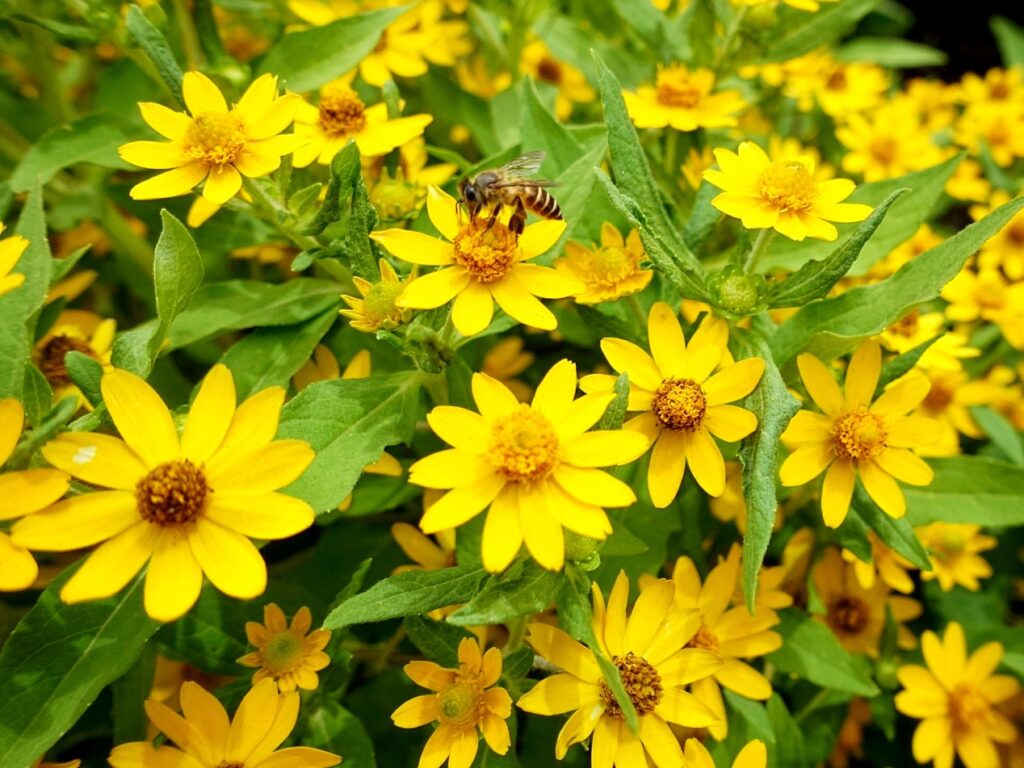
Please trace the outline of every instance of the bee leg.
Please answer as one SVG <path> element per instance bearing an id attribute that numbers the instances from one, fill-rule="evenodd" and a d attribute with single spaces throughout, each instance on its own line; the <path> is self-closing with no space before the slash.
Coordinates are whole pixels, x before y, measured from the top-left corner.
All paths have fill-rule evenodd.
<path id="1" fill-rule="evenodd" d="M 514 210 L 509 222 L 509 229 L 518 236 L 522 234 L 525 228 L 526 218 L 527 218 L 525 209 L 521 200 L 517 199 Z"/>
<path id="2" fill-rule="evenodd" d="M 497 222 L 500 215 L 502 209 L 502 205 L 496 205 L 493 210 L 489 218 L 486 230 L 490 230 Z"/>

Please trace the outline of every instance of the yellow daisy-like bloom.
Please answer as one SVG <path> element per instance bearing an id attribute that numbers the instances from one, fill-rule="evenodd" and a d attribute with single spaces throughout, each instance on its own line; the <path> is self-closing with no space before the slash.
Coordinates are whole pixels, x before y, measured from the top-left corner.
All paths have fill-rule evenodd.
<path id="1" fill-rule="evenodd" d="M 745 745 L 731 764 L 731 768 L 766 768 L 768 755 L 766 745 L 760 740 L 752 740 Z M 708 749 L 697 738 L 690 738 L 686 740 L 682 768 L 715 768 L 715 764 Z"/>
<path id="2" fill-rule="evenodd" d="M 737 125 L 736 113 L 745 108 L 746 103 L 738 91 L 732 90 L 714 92 L 715 76 L 711 70 L 702 68 L 691 70 L 687 65 L 678 64 L 659 69 L 654 86 L 641 86 L 635 93 L 626 91 L 622 94 L 631 118 L 637 128 L 661 128 L 669 126 L 680 131 L 694 131 L 700 128 L 728 127 Z"/>
<path id="3" fill-rule="evenodd" d="M 92 312 L 81 310 L 63 310 L 51 328 L 36 344 L 33 355 L 35 363 L 52 387 L 55 402 L 69 396 L 78 397 L 80 407 L 92 408 L 78 388 L 71 382 L 65 363 L 65 355 L 71 351 L 80 352 L 100 363 L 106 370 L 110 369 L 110 354 L 116 330 L 116 320 L 104 319 Z"/>
<path id="4" fill-rule="evenodd" d="M 295 113 L 295 134 L 303 138 L 305 144 L 295 151 L 293 162 L 296 167 L 306 167 L 315 161 L 326 165 L 350 140 L 354 141 L 363 155 L 383 155 L 421 135 L 434 118 L 429 114 L 421 114 L 389 119 L 386 104 L 382 103 L 367 107 L 351 86 L 352 74 L 325 85 L 320 89 L 320 97 L 317 107 L 302 100 Z"/>
<path id="5" fill-rule="evenodd" d="M 936 522 L 915 529 L 915 533 L 922 545 L 929 553 L 933 570 L 921 572 L 925 581 L 936 580 L 943 591 L 951 591 L 957 584 L 971 591 L 978 591 L 980 587 L 979 579 L 990 577 L 993 573 L 991 565 L 978 553 L 993 549 L 998 545 L 997 538 L 982 534 L 980 525 Z"/>
<path id="6" fill-rule="evenodd" d="M 821 7 L 821 2 L 837 2 L 840 0 L 732 0 L 734 5 L 743 6 L 774 5 L 783 2 L 787 5 L 796 9 L 809 12 L 817 12 Z"/>
<path id="7" fill-rule="evenodd" d="M 637 345 L 622 339 L 606 338 L 601 341 L 602 352 L 615 371 L 628 374 L 630 386 L 628 411 L 644 411 L 625 423 L 625 429 L 643 434 L 654 445 L 648 470 L 648 489 L 654 506 L 664 507 L 671 503 L 677 494 L 687 466 L 702 489 L 714 498 L 723 494 L 726 479 L 724 459 L 714 437 L 733 443 L 751 434 L 757 428 L 757 419 L 751 412 L 730 403 L 746 396 L 758 385 L 764 369 L 764 362 L 757 357 L 722 366 L 718 373 L 713 373 L 723 359 L 727 347 L 728 327 L 725 321 L 709 315 L 687 343 L 675 312 L 666 304 L 659 302 L 652 306 L 648 319 L 649 354 Z M 581 387 L 588 393 L 612 392 L 616 376 L 594 374 L 582 378 Z"/>
<path id="8" fill-rule="evenodd" d="M 545 330 L 555 330 L 557 319 L 537 298 L 562 298 L 584 292 L 585 286 L 582 281 L 548 267 L 525 263 L 547 251 L 558 241 L 567 226 L 563 220 L 544 220 L 531 224 L 518 236 L 499 220 L 489 227 L 487 216 L 465 221 L 460 219 L 455 199 L 435 186 L 428 190 L 427 206 L 430 219 L 446 241 L 419 232 L 402 229 L 391 229 L 371 233 L 370 237 L 398 258 L 410 263 L 443 268 L 410 281 L 397 302 L 397 306 L 414 309 L 433 309 L 454 300 L 451 317 L 455 327 L 464 337 L 480 333 L 491 324 L 494 301 L 510 316 L 521 323 Z"/>
<path id="9" fill-rule="evenodd" d="M 515 377 L 534 363 L 535 356 L 532 352 L 524 351 L 524 340 L 517 336 L 506 336 L 493 345 L 484 356 L 482 363 L 482 372 L 500 382 L 510 389 L 520 402 L 526 402 L 532 397 L 532 389 L 524 382 Z"/>
<path id="10" fill-rule="evenodd" d="M 505 69 L 492 69 L 501 65 L 482 54 L 478 53 L 456 62 L 455 71 L 456 78 L 462 90 L 485 99 L 489 99 L 508 88 L 512 82 L 511 74 Z"/>
<path id="11" fill-rule="evenodd" d="M 277 748 L 290 734 L 297 720 L 300 702 L 298 692 L 279 694 L 276 684 L 270 680 L 263 680 L 253 686 L 240 703 L 233 720 L 229 720 L 223 705 L 211 694 L 195 682 L 184 682 L 180 693 L 183 715 L 178 715 L 164 705 L 152 699 L 145 702 L 146 713 L 153 724 L 178 746 L 162 745 L 156 748 L 150 741 L 125 743 L 114 747 L 107 761 L 113 768 L 150 768 L 169 766 L 181 768 L 329 768 L 339 763 L 342 758 L 328 752 L 308 747 Z"/>
<path id="12" fill-rule="evenodd" d="M 886 349 L 899 354 L 906 353 L 927 341 L 939 336 L 919 359 L 917 364 L 921 369 L 930 370 L 957 371 L 962 367 L 962 360 L 980 356 L 981 350 L 967 346 L 970 339 L 964 334 L 946 330 L 946 319 L 941 311 L 922 314 L 916 307 L 894 324 L 880 334 L 880 342 Z"/>
<path id="13" fill-rule="evenodd" d="M 698 629 L 688 641 L 688 647 L 703 649 L 721 661 L 721 667 L 710 676 L 695 682 L 692 687 L 693 695 L 714 713 L 720 723 L 711 725 L 710 732 L 715 739 L 723 740 L 729 732 L 721 686 L 743 697 L 761 701 L 769 699 L 772 694 L 771 682 L 744 660 L 770 653 L 781 647 L 783 637 L 770 629 L 780 621 L 774 610 L 759 610 L 752 616 L 744 605 L 728 608 L 735 594 L 740 572 L 740 559 L 736 557 L 722 561 L 711 570 L 703 584 L 693 561 L 685 556 L 677 559 L 671 576 L 674 586 L 674 608 L 697 614 L 700 621 Z"/>
<path id="14" fill-rule="evenodd" d="M 157 393 L 142 379 L 118 368 L 106 373 L 101 382 L 102 398 L 123 439 L 96 433 L 71 432 L 60 435 L 41 449 L 48 462 L 84 483 L 107 489 L 78 495 L 19 522 L 12 529 L 12 540 L 20 546 L 47 551 L 71 551 L 103 542 L 64 585 L 59 595 L 67 604 L 105 598 L 121 590 L 148 562 L 143 599 L 148 616 L 160 621 L 173 621 L 188 611 L 198 598 L 205 574 L 217 589 L 234 598 L 250 599 L 263 593 L 267 578 L 266 564 L 249 538 L 283 539 L 311 526 L 315 515 L 307 502 L 275 491 L 298 479 L 315 455 L 304 440 L 274 440 L 285 392 L 280 386 L 262 390 L 237 407 L 233 376 L 225 365 L 216 365 L 205 377 L 180 438 L 173 418 Z"/>
<path id="15" fill-rule="evenodd" d="M 838 62 L 825 53 L 823 57 L 827 64 L 826 68 L 814 74 L 819 78 L 826 75 L 811 92 L 812 99 L 818 103 L 824 112 L 834 118 L 845 119 L 851 115 L 873 110 L 882 103 L 889 85 L 889 75 L 885 69 L 877 65 L 861 62 Z M 823 54 L 809 54 L 813 58 L 819 57 Z"/>
<path id="16" fill-rule="evenodd" d="M 999 270 L 990 268 L 977 271 L 966 267 L 941 290 L 940 296 L 949 303 L 945 311 L 948 318 L 955 322 L 972 322 L 979 319 L 996 324 L 1008 342 L 1017 349 L 1024 349 L 1024 280 L 1013 282 L 1007 280 Z"/>
<path id="17" fill-rule="evenodd" d="M 712 167 L 714 163 L 713 147 L 708 145 L 699 150 L 692 146 L 688 152 L 686 160 L 680 167 L 681 172 L 688 185 L 695 190 L 700 186 L 704 172 Z"/>
<path id="18" fill-rule="evenodd" d="M 914 414 L 936 420 L 942 433 L 935 443 L 920 447 L 918 452 L 923 456 L 954 456 L 960 453 L 959 434 L 979 440 L 985 435 L 975 421 L 970 411 L 971 407 L 984 405 L 999 406 L 1014 400 L 1014 394 L 1004 385 L 987 379 L 972 380 L 964 370 L 949 371 L 940 369 L 923 371 L 930 381 L 930 390 Z"/>
<path id="19" fill-rule="evenodd" d="M 1016 282 L 1024 279 L 1024 212 L 1019 212 L 1000 230 L 982 245 L 977 261 L 982 269 L 1001 268 L 1008 278 Z M 996 190 L 991 196 L 987 205 L 972 206 L 969 210 L 971 216 L 976 222 L 1012 199 L 1010 194 L 1002 190 Z"/>
<path id="20" fill-rule="evenodd" d="M 853 567 L 845 562 L 837 548 L 826 548 L 821 560 L 812 568 L 812 579 L 825 611 L 824 615 L 815 615 L 817 619 L 830 628 L 840 642 L 848 651 L 877 658 L 880 638 L 886 622 L 887 606 L 891 611 L 898 628 L 898 643 L 901 648 L 912 648 L 917 644 L 914 636 L 903 624 L 921 615 L 923 606 L 917 601 L 902 595 L 890 595 L 888 584 L 876 579 L 870 588 L 865 588 L 859 580 Z"/>
<path id="21" fill-rule="evenodd" d="M 816 146 L 806 146 L 793 137 L 783 137 L 774 133 L 769 136 L 768 147 L 768 155 L 773 163 L 795 162 L 804 162 L 809 156 L 813 162 L 813 174 L 816 180 L 820 182 L 827 181 L 835 177 L 835 168 L 828 163 L 822 161 L 820 152 Z"/>
<path id="22" fill-rule="evenodd" d="M 44 510 L 63 496 L 69 487 L 69 477 L 62 471 L 44 468 L 0 472 L 0 498 L 4 499 L 0 521 L 9 521 Z M 15 591 L 28 588 L 34 583 L 38 574 L 38 566 L 28 549 L 13 543 L 6 533 L 0 531 L 0 591 Z M 0 399 L 0 469 L 11 458 L 22 432 L 24 424 L 24 409 L 20 402 L 13 398 Z"/>
<path id="23" fill-rule="evenodd" d="M 399 147 L 399 164 L 394 177 L 389 173 L 381 156 L 363 158 L 364 177 L 369 185 L 369 198 L 380 216 L 386 220 L 395 220 L 413 217 L 421 208 L 426 199 L 428 186 L 440 186 L 447 182 L 459 168 L 453 163 L 443 163 L 427 166 L 428 159 L 425 141 L 421 135 Z"/>
<path id="24" fill-rule="evenodd" d="M 134 186 L 130 192 L 132 199 L 145 200 L 185 195 L 205 179 L 202 195 L 208 206 L 221 206 L 241 191 L 242 177 L 253 178 L 268 175 L 279 167 L 282 156 L 292 153 L 304 140 L 293 135 L 280 135 L 292 122 L 301 99 L 291 94 L 277 96 L 278 78 L 269 74 L 262 75 L 250 85 L 237 104 L 230 108 L 217 86 L 199 71 L 184 74 L 182 89 L 189 115 L 152 102 L 139 102 L 142 118 L 168 141 L 136 141 L 121 146 L 118 151 L 122 159 L 139 167 L 166 171 Z"/>
<path id="25" fill-rule="evenodd" d="M 323 651 L 332 636 L 329 630 L 317 629 L 310 632 L 313 618 L 308 607 L 300 607 L 289 626 L 283 611 L 273 602 L 264 607 L 264 623 L 246 622 L 245 629 L 249 643 L 257 649 L 237 659 L 242 666 L 258 668 L 252 679 L 254 685 L 265 679 L 275 680 L 280 692 L 285 693 L 299 689 L 315 690 L 319 683 L 317 672 L 327 667 L 330 662 L 329 656 Z"/>
<path id="26" fill-rule="evenodd" d="M 989 69 L 983 77 L 973 72 L 967 73 L 962 77 L 959 87 L 952 86 L 958 100 L 967 106 L 1019 102 L 1024 96 L 1024 72 L 1018 67 Z"/>
<path id="27" fill-rule="evenodd" d="M 956 752 L 967 768 L 994 768 L 1001 764 L 993 742 L 1008 744 L 1017 737 L 1017 729 L 995 707 L 1018 693 L 1019 683 L 1011 676 L 993 674 L 1003 658 L 1003 645 L 997 642 L 989 642 L 968 656 L 963 630 L 959 623 L 950 622 L 941 641 L 933 631 L 925 631 L 921 639 L 926 666 L 906 665 L 898 669 L 897 676 L 904 689 L 895 695 L 896 710 L 908 716 L 922 721 L 915 731 L 912 744 L 913 756 L 918 763 L 933 762 L 935 768 L 952 768 Z"/>
<path id="28" fill-rule="evenodd" d="M 737 154 L 725 149 L 715 149 L 719 170 L 707 170 L 703 178 L 724 191 L 712 200 L 712 205 L 722 212 L 740 219 L 747 229 L 772 228 L 794 240 L 802 240 L 808 236 L 829 241 L 838 238 L 838 231 L 831 222 L 854 222 L 863 220 L 872 212 L 871 206 L 843 202 L 855 189 L 854 183 L 843 178 L 819 182 L 815 178 L 812 158 L 773 162 L 757 144 L 748 141 L 741 144 Z"/>
<path id="29" fill-rule="evenodd" d="M 417 684 L 434 692 L 408 700 L 391 715 L 394 724 L 401 728 L 417 728 L 435 721 L 439 724 L 425 744 L 419 763 L 419 768 L 436 768 L 447 761 L 449 768 L 469 768 L 475 759 L 479 744 L 478 728 L 489 748 L 499 755 L 505 755 L 512 744 L 506 720 L 511 716 L 512 701 L 507 691 L 496 685 L 502 670 L 502 654 L 498 648 L 490 648 L 484 654 L 477 640 L 464 637 L 458 647 L 459 668 L 446 669 L 431 661 L 412 661 L 404 666 L 405 673 Z"/>
<path id="30" fill-rule="evenodd" d="M 25 274 L 12 271 L 29 245 L 29 241 L 17 234 L 0 240 L 0 297 L 23 284 L 25 280 Z M 4 223 L 0 220 L 0 235 L 2 235 L 5 229 Z"/>
<path id="31" fill-rule="evenodd" d="M 351 326 L 357 330 L 374 334 L 379 330 L 392 330 L 408 320 L 411 313 L 398 305 L 398 301 L 411 281 L 416 279 L 416 267 L 406 280 L 402 280 L 389 262 L 383 258 L 379 260 L 380 279 L 377 283 L 372 283 L 357 275 L 352 278 L 360 297 L 342 294 L 341 298 L 350 308 L 339 310 L 339 314 L 349 319 Z"/>
<path id="32" fill-rule="evenodd" d="M 842 550 L 843 560 L 852 565 L 858 582 L 864 590 L 871 591 L 879 579 L 892 589 L 904 594 L 911 594 L 914 589 L 914 582 L 907 570 L 915 569 L 915 566 L 884 543 L 873 530 L 868 530 L 868 537 L 872 553 L 870 562 L 861 561 L 850 550 Z"/>
<path id="33" fill-rule="evenodd" d="M 982 203 L 988 200 L 992 192 L 991 182 L 984 175 L 984 169 L 980 163 L 970 158 L 965 157 L 958 165 L 953 174 L 946 183 L 944 190 L 950 196 L 960 201 Z"/>
<path id="34" fill-rule="evenodd" d="M 934 143 L 929 132 L 922 128 L 915 127 L 914 115 L 904 107 L 888 105 L 866 116 L 858 114 L 849 115 L 844 125 L 837 128 L 836 137 L 848 150 L 843 156 L 842 166 L 845 171 L 861 175 L 865 181 L 871 182 L 898 177 L 913 171 L 933 166 L 942 161 L 946 153 Z"/>
<path id="35" fill-rule="evenodd" d="M 835 528 L 843 522 L 849 510 L 855 479 L 858 474 L 868 494 L 890 517 L 901 517 L 906 511 L 905 500 L 896 480 L 915 485 L 928 485 L 933 479 L 933 470 L 913 452 L 917 446 L 937 440 L 940 432 L 934 421 L 918 416 L 906 416 L 928 395 L 928 378 L 914 371 L 891 383 L 877 400 L 873 400 L 881 369 L 881 353 L 877 341 L 867 340 L 858 347 L 847 369 L 844 396 L 829 369 L 812 354 L 799 355 L 797 362 L 801 377 L 809 395 L 824 413 L 802 410 L 797 413 L 781 437 L 783 443 L 793 451 L 781 466 L 780 475 L 783 486 L 801 486 L 826 471 L 821 503 L 825 525 Z"/>
<path id="36" fill-rule="evenodd" d="M 640 721 L 639 733 L 632 733 L 617 701 L 604 680 L 594 652 L 552 625 L 534 622 L 528 626 L 527 642 L 560 672 L 544 679 L 516 702 L 520 708 L 532 714 L 555 715 L 573 712 L 560 731 L 555 746 L 556 759 L 564 759 L 569 747 L 593 736 L 591 765 L 621 768 L 650 765 L 681 765 L 683 752 L 669 724 L 698 729 L 719 723 L 717 717 L 683 687 L 716 672 L 722 662 L 708 651 L 687 647 L 701 623 L 696 613 L 673 610 L 674 587 L 668 579 L 652 580 L 642 588 L 631 613 L 627 612 L 629 580 L 621 571 L 606 603 L 597 585 L 592 584 L 593 628 L 601 653 L 615 665 Z"/>
<path id="37" fill-rule="evenodd" d="M 1024 105 L 1017 103 L 1006 103 L 996 105 L 980 104 L 966 110 L 954 128 L 953 138 L 957 144 L 969 150 L 972 155 L 979 156 L 983 145 L 987 148 L 993 160 L 1001 167 L 1009 167 L 1017 158 L 1024 157 Z"/>
<path id="38" fill-rule="evenodd" d="M 556 87 L 558 91 L 555 101 L 555 113 L 559 120 L 567 120 L 571 115 L 574 104 L 590 104 L 598 97 L 595 89 L 590 85 L 583 72 L 574 66 L 555 57 L 543 40 L 537 39 L 524 46 L 520 57 L 520 70 L 537 81 L 548 83 Z"/>
<path id="39" fill-rule="evenodd" d="M 392 536 L 399 547 L 415 564 L 398 566 L 394 572 L 399 573 L 411 570 L 435 570 L 456 565 L 456 529 L 447 529 L 439 531 L 432 538 L 425 535 L 414 526 L 400 521 L 391 526 Z"/>
<path id="40" fill-rule="evenodd" d="M 626 238 L 609 222 L 602 222 L 599 246 L 588 247 L 571 240 L 565 245 L 566 256 L 557 260 L 554 264 L 555 268 L 584 282 L 586 290 L 573 298 L 579 304 L 594 304 L 641 292 L 650 282 L 653 276 L 653 270 L 640 269 L 639 265 L 647 256 L 636 229 L 632 229 Z"/>
<path id="41" fill-rule="evenodd" d="M 483 564 L 488 571 L 499 572 L 509 565 L 523 543 L 539 565 L 552 570 L 562 569 L 565 552 L 563 527 L 583 536 L 603 541 L 613 530 L 603 507 L 627 507 L 637 499 L 627 484 L 596 468 L 631 463 L 647 449 L 647 438 L 633 431 L 589 430 L 601 417 L 615 395 L 587 395 L 574 400 L 577 384 L 575 364 L 563 359 L 546 374 L 529 405 L 519 402 L 507 387 L 484 373 L 473 374 L 471 387 L 479 413 L 452 406 L 437 406 L 428 413 L 427 420 L 436 435 L 453 447 L 421 459 L 410 467 L 410 482 L 429 488 L 450 490 L 426 511 L 419 526 L 427 534 L 461 525 L 489 508 L 483 532 Z"/>

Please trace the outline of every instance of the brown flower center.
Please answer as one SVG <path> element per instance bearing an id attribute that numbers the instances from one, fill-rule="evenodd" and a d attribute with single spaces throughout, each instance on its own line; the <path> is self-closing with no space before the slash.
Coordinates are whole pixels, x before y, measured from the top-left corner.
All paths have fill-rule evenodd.
<path id="1" fill-rule="evenodd" d="M 991 708 L 989 701 L 978 691 L 968 683 L 960 683 L 949 695 L 949 713 L 955 730 L 960 731 L 970 730 L 981 722 L 987 719 Z"/>
<path id="2" fill-rule="evenodd" d="M 166 527 L 180 527 L 191 523 L 203 512 L 207 495 L 211 492 L 203 471 L 188 459 L 168 462 L 157 466 L 138 482 L 135 493 L 138 511 L 147 522 Z"/>
<path id="3" fill-rule="evenodd" d="M 673 67 L 659 72 L 656 81 L 657 102 L 666 106 L 686 108 L 693 108 L 697 106 L 705 94 L 704 88 L 692 80 L 688 71 L 683 68 Z"/>
<path id="4" fill-rule="evenodd" d="M 663 692 L 660 677 L 656 669 L 646 660 L 630 652 L 623 656 L 615 656 L 612 660 L 618 670 L 627 693 L 638 715 L 643 716 L 652 713 L 660 702 Z M 623 720 L 623 713 L 610 688 L 602 681 L 599 687 L 599 694 L 607 716 Z"/>
<path id="5" fill-rule="evenodd" d="M 537 63 L 537 75 L 540 80 L 557 85 L 561 82 L 563 72 L 561 64 L 555 59 L 549 56 L 545 56 Z"/>
<path id="6" fill-rule="evenodd" d="M 832 438 L 834 452 L 839 458 L 847 460 L 865 460 L 873 458 L 886 447 L 887 434 L 884 419 L 863 409 L 858 411 L 843 414 L 837 418 L 833 426 Z"/>
<path id="7" fill-rule="evenodd" d="M 98 359 L 93 350 L 85 341 L 60 334 L 50 339 L 37 354 L 37 362 L 40 370 L 52 387 L 60 387 L 68 385 L 70 381 L 65 362 L 65 355 L 71 351 L 77 351 L 94 359 Z"/>
<path id="8" fill-rule="evenodd" d="M 365 105 L 356 93 L 349 87 L 335 85 L 322 88 L 319 106 L 319 125 L 324 132 L 331 135 L 349 136 L 360 132 L 366 125 Z"/>
<path id="9" fill-rule="evenodd" d="M 204 112 L 194 117 L 186 132 L 183 146 L 185 154 L 195 160 L 215 165 L 221 165 L 233 163 L 243 151 L 246 145 L 246 136 L 243 122 L 233 114 L 218 112 Z"/>
<path id="10" fill-rule="evenodd" d="M 474 279 L 481 283 L 492 283 L 504 278 L 517 261 L 519 253 L 518 238 L 507 226 L 499 222 L 488 228 L 485 219 L 474 219 L 460 229 L 454 240 L 453 262 L 468 269 Z"/>
<path id="11" fill-rule="evenodd" d="M 954 390 L 946 383 L 941 381 L 933 380 L 929 391 L 924 400 L 924 406 L 929 410 L 935 412 L 940 412 L 945 410 L 954 400 Z"/>
<path id="12" fill-rule="evenodd" d="M 464 728 L 476 725 L 481 719 L 484 713 L 485 705 L 478 686 L 467 682 L 457 682 L 440 692 L 440 722 Z"/>
<path id="13" fill-rule="evenodd" d="M 920 312 L 916 308 L 888 328 L 890 332 L 897 335 L 908 338 L 912 338 L 918 333 L 919 327 L 919 322 Z"/>
<path id="14" fill-rule="evenodd" d="M 784 212 L 788 211 L 801 212 L 806 211 L 814 206 L 817 196 L 817 185 L 807 166 L 798 161 L 780 161 L 771 164 L 761 175 L 758 183 L 760 195 L 773 206 Z"/>
<path id="15" fill-rule="evenodd" d="M 717 654 L 719 651 L 719 642 L 717 637 L 706 625 L 702 624 L 697 632 L 685 647 L 696 648 L 706 650 Z"/>
<path id="16" fill-rule="evenodd" d="M 849 635 L 856 635 L 862 632 L 869 622 L 870 614 L 868 607 L 860 599 L 849 596 L 844 596 L 829 606 L 827 621 L 832 629 L 838 633 Z"/>
<path id="17" fill-rule="evenodd" d="M 897 156 L 899 147 L 895 137 L 887 136 L 881 136 L 873 139 L 870 145 L 870 151 L 873 157 L 881 163 L 887 165 L 893 162 Z"/>
<path id="18" fill-rule="evenodd" d="M 499 473 L 513 482 L 530 482 L 538 480 L 547 475 L 557 463 L 559 444 L 556 432 L 550 420 L 523 403 L 519 409 L 497 420 L 492 426 L 489 454 Z"/>
<path id="19" fill-rule="evenodd" d="M 679 431 L 696 431 L 701 425 L 705 417 L 707 406 L 706 394 L 700 385 L 691 379 L 670 378 L 663 381 L 655 394 L 652 404 L 652 410 L 658 422 L 664 427 Z"/>
<path id="20" fill-rule="evenodd" d="M 216 768 L 245 768 L 244 762 L 232 761 L 225 760 L 217 764 Z"/>

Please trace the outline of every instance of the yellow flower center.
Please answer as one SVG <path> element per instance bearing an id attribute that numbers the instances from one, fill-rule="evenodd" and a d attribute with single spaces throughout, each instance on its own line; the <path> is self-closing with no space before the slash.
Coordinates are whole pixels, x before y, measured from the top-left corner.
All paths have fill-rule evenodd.
<path id="1" fill-rule="evenodd" d="M 930 390 L 925 398 L 924 404 L 927 409 L 937 413 L 943 411 L 954 401 L 954 390 L 946 382 L 938 381 L 932 381 Z"/>
<path id="2" fill-rule="evenodd" d="M 224 760 L 217 764 L 216 768 L 245 768 L 244 762 L 232 761 Z"/>
<path id="3" fill-rule="evenodd" d="M 545 56 L 537 63 L 537 75 L 540 80 L 557 85 L 561 82 L 563 73 L 562 65 L 555 59 L 549 56 Z"/>
<path id="4" fill-rule="evenodd" d="M 955 730 L 962 731 L 970 730 L 981 722 L 987 720 L 991 707 L 989 701 L 978 691 L 968 683 L 961 683 L 949 694 L 949 713 Z"/>
<path id="5" fill-rule="evenodd" d="M 1019 248 L 1024 247 L 1024 217 L 1016 216 L 1006 228 L 1005 235 L 1012 245 Z"/>
<path id="6" fill-rule="evenodd" d="M 144 520 L 164 527 L 183 526 L 192 522 L 203 512 L 207 495 L 211 490 L 207 484 L 203 471 L 189 460 L 185 459 L 160 464 L 137 483 L 135 493 L 138 511 Z"/>
<path id="7" fill-rule="evenodd" d="M 215 165 L 233 164 L 246 147 L 246 136 L 243 122 L 232 113 L 212 112 L 204 112 L 194 117 L 186 132 L 183 149 L 186 155 L 195 160 Z"/>
<path id="8" fill-rule="evenodd" d="M 605 287 L 613 287 L 635 274 L 637 266 L 636 259 L 625 248 L 617 246 L 609 246 L 597 248 L 587 254 L 584 265 L 586 272 L 586 282 L 590 284 Z"/>
<path id="9" fill-rule="evenodd" d="M 817 186 L 813 176 L 809 170 L 803 163 L 795 161 L 780 161 L 772 163 L 761 175 L 758 184 L 760 196 L 782 212 L 803 212 L 813 207 L 817 197 Z"/>
<path id="10" fill-rule="evenodd" d="M 685 68 L 675 67 L 659 71 L 656 81 L 657 102 L 666 106 L 686 108 L 694 108 L 699 104 L 704 94 L 704 90 L 692 80 L 688 72 Z"/>
<path id="11" fill-rule="evenodd" d="M 557 463 L 559 443 L 556 431 L 548 419 L 525 404 L 521 404 L 517 410 L 497 420 L 491 428 L 489 454 L 499 473 L 512 482 L 533 482 L 546 476 Z"/>
<path id="12" fill-rule="evenodd" d="M 91 347 L 83 340 L 72 338 L 63 334 L 59 334 L 50 339 L 37 354 L 37 365 L 49 383 L 54 387 L 60 387 L 68 385 L 70 381 L 65 363 L 65 355 L 71 351 L 77 351 L 94 359 L 98 359 Z"/>
<path id="13" fill-rule="evenodd" d="M 919 332 L 919 320 L 920 314 L 919 310 L 915 309 L 902 318 L 896 323 L 889 327 L 889 331 L 894 334 L 907 338 L 912 338 Z"/>
<path id="14" fill-rule="evenodd" d="M 717 654 L 719 651 L 719 642 L 717 637 L 703 622 L 697 632 L 685 646 L 689 648 L 696 648 L 710 651 Z"/>
<path id="15" fill-rule="evenodd" d="M 933 555 L 941 560 L 951 559 L 964 551 L 966 544 L 964 537 L 956 530 L 945 530 L 939 540 L 933 543 Z"/>
<path id="16" fill-rule="evenodd" d="M 480 720 L 483 713 L 484 705 L 479 686 L 466 682 L 457 682 L 440 692 L 440 722 L 464 728 L 476 725 Z"/>
<path id="17" fill-rule="evenodd" d="M 887 436 L 884 420 L 879 416 L 864 410 L 839 415 L 834 424 L 832 435 L 834 452 L 839 458 L 847 460 L 865 460 L 873 458 L 885 448 Z"/>
<path id="18" fill-rule="evenodd" d="M 415 212 L 423 198 L 423 190 L 415 184 L 405 181 L 400 174 L 395 178 L 390 178 L 385 171 L 381 178 L 373 187 L 369 194 L 370 201 L 383 219 L 400 219 Z"/>
<path id="19" fill-rule="evenodd" d="M 663 693 L 660 676 L 655 668 L 646 660 L 630 652 L 623 656 L 615 656 L 612 660 L 618 670 L 627 693 L 638 715 L 644 716 L 653 712 L 661 700 Z M 599 686 L 599 694 L 607 716 L 623 720 L 623 713 L 610 688 L 603 680 Z"/>
<path id="20" fill-rule="evenodd" d="M 331 135 L 349 136 L 359 133 L 366 125 L 365 105 L 356 93 L 348 86 L 327 86 L 322 90 L 319 105 L 319 125 L 324 132 Z"/>
<path id="21" fill-rule="evenodd" d="M 848 86 L 848 82 L 845 70 L 843 69 L 836 69 L 829 77 L 826 82 L 826 89 L 833 91 L 844 91 Z"/>
<path id="22" fill-rule="evenodd" d="M 653 398 L 652 409 L 657 421 L 664 427 L 679 431 L 696 431 L 702 424 L 706 414 L 707 402 L 706 394 L 700 385 L 691 379 L 670 378 L 663 381 Z"/>
<path id="23" fill-rule="evenodd" d="M 895 138 L 890 136 L 880 136 L 873 139 L 870 145 L 870 151 L 873 157 L 882 164 L 889 164 L 893 162 L 897 156 L 899 145 Z"/>
<path id="24" fill-rule="evenodd" d="M 466 268 L 475 280 L 485 284 L 495 282 L 503 278 L 517 261 L 519 255 L 518 238 L 507 226 L 499 222 L 488 228 L 485 219 L 474 219 L 460 229 L 453 242 L 454 247 L 453 258 L 454 263 Z"/>
<path id="25" fill-rule="evenodd" d="M 269 638 L 261 652 L 261 656 L 265 667 L 275 675 L 295 669 L 300 665 L 303 659 L 303 648 L 301 639 L 291 632 L 286 630 L 276 634 Z"/>
<path id="26" fill-rule="evenodd" d="M 363 313 L 367 321 L 387 330 L 393 329 L 402 322 L 402 310 L 396 306 L 396 302 L 404 290 L 404 285 L 398 282 L 383 280 L 372 285 L 363 298 Z"/>
<path id="27" fill-rule="evenodd" d="M 849 635 L 856 635 L 861 633 L 869 623 L 870 613 L 868 606 L 861 600 L 851 596 L 845 595 L 829 606 L 827 620 L 832 629 L 838 633 Z"/>

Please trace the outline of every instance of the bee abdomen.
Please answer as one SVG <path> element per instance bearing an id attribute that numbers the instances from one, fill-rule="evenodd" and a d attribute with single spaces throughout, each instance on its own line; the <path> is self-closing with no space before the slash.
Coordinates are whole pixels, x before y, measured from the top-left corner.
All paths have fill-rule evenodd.
<path id="1" fill-rule="evenodd" d="M 553 196 L 544 188 L 539 187 L 531 188 L 523 197 L 523 201 L 530 210 L 539 216 L 546 219 L 560 220 L 562 216 L 559 204 Z"/>

